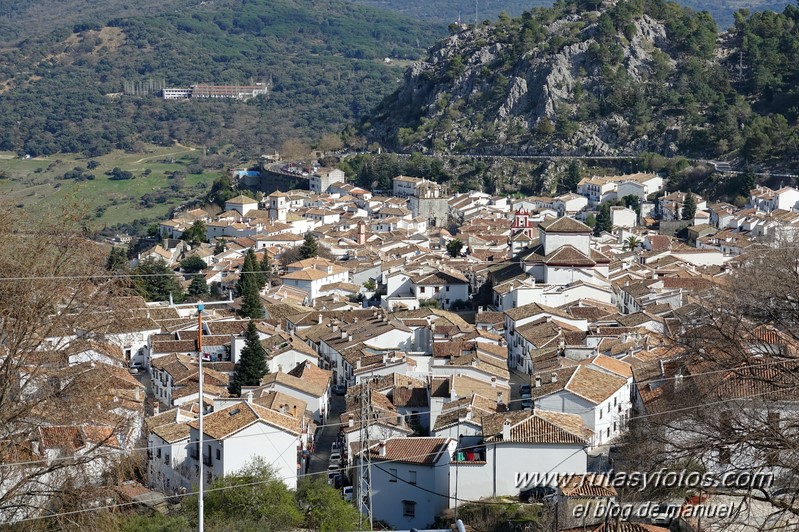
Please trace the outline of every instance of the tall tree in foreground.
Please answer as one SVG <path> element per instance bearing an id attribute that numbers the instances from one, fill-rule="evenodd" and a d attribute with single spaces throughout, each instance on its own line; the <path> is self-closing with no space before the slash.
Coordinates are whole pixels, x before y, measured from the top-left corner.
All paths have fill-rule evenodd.
<path id="1" fill-rule="evenodd" d="M 305 235 L 304 241 L 300 249 L 300 255 L 301 259 L 306 259 L 310 258 L 317 257 L 319 253 L 318 247 L 318 243 L 315 237 L 309 233 Z"/>
<path id="2" fill-rule="evenodd" d="M 204 504 L 206 522 L 210 530 L 279 531 L 296 530 L 302 523 L 302 517 L 294 501 L 294 494 L 276 474 L 271 466 L 263 459 L 254 459 L 236 474 L 217 479 L 205 495 Z M 186 513 L 194 517 L 197 513 L 197 499 L 193 497 L 186 504 Z"/>
<path id="3" fill-rule="evenodd" d="M 229 384 L 228 391 L 234 395 L 240 395 L 242 386 L 258 386 L 262 377 L 268 373 L 268 367 L 266 359 L 266 352 L 263 347 L 254 321 L 250 321 L 245 334 L 245 345 L 242 349 L 240 357 L 234 374 Z"/>
<path id="4" fill-rule="evenodd" d="M 113 369 L 103 364 L 65 364 L 65 352 L 78 345 L 78 329 L 85 339 L 99 339 L 109 323 L 123 327 L 130 318 L 123 308 L 117 309 L 118 296 L 127 294 L 122 280 L 106 271 L 107 256 L 101 247 L 82 236 L 82 212 L 71 205 L 60 212 L 33 218 L 11 205 L 0 205 L 0 378 L 0 522 L 13 526 L 15 521 L 50 514 L 42 523 L 49 529 L 88 528 L 93 514 L 81 512 L 109 494 L 100 486 L 90 485 L 91 471 L 112 471 L 107 443 L 118 434 L 128 434 L 127 419 L 111 412 L 123 412 L 124 405 L 113 402 L 114 389 L 120 384 L 112 379 Z M 70 433 L 85 440 L 80 453 L 72 453 Z M 61 445 L 62 459 L 46 459 L 47 451 Z M 67 510 L 79 512 L 68 516 L 60 515 Z M 81 427 L 90 426 L 91 431 L 83 434 Z M 20 529 L 39 521 L 20 524 Z"/>
<path id="5" fill-rule="evenodd" d="M 304 528 L 326 532 L 352 531 L 358 529 L 359 513 L 352 504 L 344 501 L 338 490 L 332 487 L 319 477 L 312 477 L 308 476 L 302 478 L 299 482 L 296 494 L 297 504 L 304 517 Z"/>
<path id="6" fill-rule="evenodd" d="M 660 359 L 633 369 L 643 407 L 631 420 L 631 430 L 616 467 L 623 472 L 647 463 L 648 471 L 689 469 L 741 478 L 747 483 L 725 491 L 724 497 L 738 508 L 728 519 L 714 521 L 712 529 L 794 530 L 799 513 L 799 402 L 799 307 L 798 240 L 790 238 L 753 247 L 739 258 L 732 272 L 718 283 L 708 283 L 708 288 L 680 312 L 668 350 L 660 348 Z M 623 493 L 621 497 L 664 497 L 663 492 Z M 710 520 L 701 522 L 711 527 Z"/>

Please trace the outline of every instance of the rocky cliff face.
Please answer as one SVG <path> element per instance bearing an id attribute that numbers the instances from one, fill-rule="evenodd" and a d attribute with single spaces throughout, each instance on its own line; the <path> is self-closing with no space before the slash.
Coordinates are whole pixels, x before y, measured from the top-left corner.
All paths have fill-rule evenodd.
<path id="1" fill-rule="evenodd" d="M 617 155 L 650 150 L 668 154 L 676 151 L 684 129 L 683 118 L 676 111 L 683 103 L 677 94 L 679 80 L 710 67 L 705 59 L 687 51 L 685 42 L 675 43 L 669 33 L 676 33 L 673 20 L 664 22 L 646 11 L 619 14 L 621 2 L 603 11 L 559 12 L 554 8 L 485 26 L 460 28 L 429 51 L 427 59 L 412 66 L 406 72 L 403 86 L 384 102 L 367 127 L 369 136 L 395 149 L 484 154 L 526 154 Z M 693 74 L 685 69 L 690 63 Z"/>

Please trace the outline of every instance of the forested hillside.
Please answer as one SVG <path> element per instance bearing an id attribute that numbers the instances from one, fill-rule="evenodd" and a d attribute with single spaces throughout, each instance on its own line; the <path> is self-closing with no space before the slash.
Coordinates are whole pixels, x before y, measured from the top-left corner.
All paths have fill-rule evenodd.
<path id="1" fill-rule="evenodd" d="M 311 140 L 360 116 L 396 86 L 402 71 L 400 66 L 383 64 L 383 58 L 416 59 L 446 28 L 337 0 L 245 0 L 232 2 L 209 2 L 176 12 L 84 24 L 21 43 L 19 47 L 0 51 L 0 150 L 15 150 L 33 155 L 60 152 L 83 152 L 90 156 L 105 153 L 115 147 L 130 149 L 139 141 L 166 144 L 175 140 L 214 148 L 231 144 L 252 156 L 279 147 L 285 138 L 300 137 Z M 257 81 L 270 82 L 270 95 L 245 102 L 219 101 L 163 101 L 154 96 L 120 96 L 125 82 L 142 82 L 163 80 L 171 87 L 203 82 L 241 84 Z"/>
<path id="2" fill-rule="evenodd" d="M 791 164 L 797 154 L 796 48 L 799 43 L 799 9 L 791 5 L 782 13 L 739 14 L 736 28 L 717 43 L 717 29 L 711 17 L 661 0 L 626 0 L 598 12 L 581 0 L 570 0 L 553 8 L 533 10 L 517 18 L 503 17 L 495 24 L 461 28 L 432 48 L 427 59 L 406 72 L 405 84 L 386 100 L 363 128 L 374 138 L 395 148 L 453 153 L 615 155 L 650 151 L 668 155 L 683 154 L 702 158 L 737 157 L 756 164 L 776 160 Z"/>

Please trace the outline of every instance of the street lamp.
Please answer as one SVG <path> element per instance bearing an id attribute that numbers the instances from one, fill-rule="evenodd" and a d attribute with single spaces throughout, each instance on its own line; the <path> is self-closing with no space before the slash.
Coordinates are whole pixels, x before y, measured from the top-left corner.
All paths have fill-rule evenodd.
<path id="1" fill-rule="evenodd" d="M 204 409 L 203 400 L 203 374 L 202 370 L 203 364 L 202 331 L 202 313 L 204 309 L 204 304 L 200 301 L 197 305 L 198 319 L 198 339 L 197 343 L 198 355 L 198 373 L 199 389 L 198 387 L 199 401 L 198 445 L 199 451 L 198 455 L 199 465 L 199 482 L 198 505 L 198 531 L 203 532 L 204 528 L 204 465 L 203 442 L 203 413 Z"/>

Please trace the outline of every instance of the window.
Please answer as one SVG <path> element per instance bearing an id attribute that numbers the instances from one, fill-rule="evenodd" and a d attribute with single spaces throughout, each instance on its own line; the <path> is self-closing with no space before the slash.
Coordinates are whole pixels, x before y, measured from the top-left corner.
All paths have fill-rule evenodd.
<path id="1" fill-rule="evenodd" d="M 601 409 L 599 412 L 599 419 L 601 420 L 603 417 L 603 412 Z"/>
<path id="2" fill-rule="evenodd" d="M 614 397 L 614 407 L 617 406 L 617 397 Z"/>
<path id="3" fill-rule="evenodd" d="M 389 482 L 393 482 L 396 483 L 397 481 L 397 469 L 389 469 Z"/>
<path id="4" fill-rule="evenodd" d="M 450 291 L 450 287 L 448 284 L 445 288 L 445 291 L 449 292 Z"/>
<path id="5" fill-rule="evenodd" d="M 217 461 L 221 460 L 221 451 L 220 449 L 216 449 L 216 459 Z"/>
<path id="6" fill-rule="evenodd" d="M 162 452 L 161 454 L 161 450 L 160 446 L 157 450 L 156 456 L 157 458 L 161 458 Z"/>
<path id="7" fill-rule="evenodd" d="M 439 293 L 440 291 L 440 287 L 436 286 L 435 289 L 435 293 Z"/>
<path id="8" fill-rule="evenodd" d="M 404 500 L 402 501 L 403 509 L 403 516 L 406 517 L 411 517 L 411 518 L 415 517 L 415 508 L 416 502 L 414 501 Z"/>
<path id="9" fill-rule="evenodd" d="M 417 481 L 417 476 L 416 471 L 409 471 L 409 483 L 413 485 L 415 485 Z"/>

